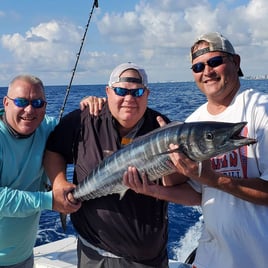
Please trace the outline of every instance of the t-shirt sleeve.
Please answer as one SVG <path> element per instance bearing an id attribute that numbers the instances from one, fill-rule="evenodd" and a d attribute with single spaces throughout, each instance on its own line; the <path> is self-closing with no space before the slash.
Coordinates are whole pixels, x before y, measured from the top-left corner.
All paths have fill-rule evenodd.
<path id="1" fill-rule="evenodd" d="M 76 110 L 72 112 L 63 117 L 62 119 L 49 136 L 49 137 L 46 144 L 46 150 L 47 150 L 61 154 L 67 162 L 68 163 L 72 163 L 73 161 L 73 153 L 74 144 L 80 132 L 80 118 L 81 112 L 80 110 Z"/>

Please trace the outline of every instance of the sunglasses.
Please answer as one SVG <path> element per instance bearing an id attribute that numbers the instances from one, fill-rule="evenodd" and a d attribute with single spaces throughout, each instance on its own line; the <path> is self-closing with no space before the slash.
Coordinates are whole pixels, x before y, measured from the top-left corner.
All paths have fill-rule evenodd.
<path id="1" fill-rule="evenodd" d="M 29 105 L 30 105 L 34 108 L 36 108 L 38 109 L 43 107 L 47 102 L 41 99 L 27 100 L 29 99 L 21 98 L 14 98 L 14 99 L 7 96 L 8 99 L 12 100 L 17 107 L 24 108 L 28 106 Z"/>
<path id="2" fill-rule="evenodd" d="M 144 94 L 145 90 L 145 88 L 129 89 L 118 87 L 112 87 L 112 88 L 114 91 L 116 95 L 121 96 L 131 95 L 133 97 L 140 97 Z"/>
<path id="3" fill-rule="evenodd" d="M 223 58 L 228 56 L 216 56 L 214 57 L 209 59 L 206 63 L 202 62 L 198 62 L 198 63 L 192 65 L 191 70 L 192 68 L 193 72 L 198 73 L 202 72 L 205 68 L 205 65 L 209 65 L 208 66 L 213 68 L 216 67 L 221 66 L 219 65 L 223 64 Z"/>

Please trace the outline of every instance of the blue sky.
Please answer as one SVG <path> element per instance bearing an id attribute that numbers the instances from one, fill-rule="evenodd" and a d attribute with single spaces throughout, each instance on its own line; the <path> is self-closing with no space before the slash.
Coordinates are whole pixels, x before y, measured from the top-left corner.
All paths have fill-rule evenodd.
<path id="1" fill-rule="evenodd" d="M 95 8 L 82 52 L 73 84 L 102 84 L 107 82 L 111 70 L 117 65 L 123 62 L 132 61 L 144 67 L 147 71 L 150 82 L 179 81 L 187 81 L 192 80 L 189 57 L 189 49 L 196 37 L 203 33 L 211 31 L 219 31 L 231 40 L 237 53 L 241 55 L 242 61 L 241 65 L 245 76 L 266 74 L 268 53 L 268 4 L 267 0 L 228 0 L 224 1 L 202 0 L 133 0 L 129 1 L 117 0 L 99 0 L 99 8 Z M 0 86 L 7 86 L 10 80 L 16 75 L 22 73 L 31 73 L 41 78 L 46 85 L 67 85 L 70 80 L 76 57 L 92 5 L 94 0 L 1 0 L 0 11 Z"/>

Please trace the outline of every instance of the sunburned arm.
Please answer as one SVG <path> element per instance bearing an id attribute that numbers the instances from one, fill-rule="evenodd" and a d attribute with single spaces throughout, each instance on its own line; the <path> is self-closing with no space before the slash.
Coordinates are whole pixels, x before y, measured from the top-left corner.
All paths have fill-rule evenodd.
<path id="1" fill-rule="evenodd" d="M 190 206 L 201 205 L 201 194 L 197 192 L 187 183 L 182 183 L 182 184 L 170 186 L 165 186 L 157 185 L 153 195 L 152 193 L 152 197 L 170 202 L 171 202 L 183 205 Z"/>
<path id="2" fill-rule="evenodd" d="M 60 154 L 50 151 L 46 150 L 44 158 L 44 165 L 46 173 L 51 181 L 53 193 L 53 209 L 66 214 L 74 212 L 79 209 L 81 204 L 74 202 L 71 192 L 75 187 L 75 185 L 67 181 L 66 176 L 66 163 L 64 159 Z"/>
<path id="3" fill-rule="evenodd" d="M 64 159 L 60 154 L 50 151 L 46 150 L 45 153 L 43 162 L 46 173 L 47 174 L 52 185 L 53 188 L 55 184 L 63 183 L 64 185 L 66 181 L 66 163 Z"/>
<path id="4" fill-rule="evenodd" d="M 268 205 L 268 182 L 259 178 L 235 178 L 219 173 L 212 169 L 211 164 L 209 160 L 202 163 L 202 171 L 199 177 L 198 172 L 198 163 L 191 160 L 181 153 L 171 153 L 171 159 L 173 163 L 176 167 L 178 171 L 186 176 L 191 178 L 198 182 L 228 193 L 246 201 L 260 205 Z M 171 145 L 171 149 L 174 149 L 173 145 Z"/>
<path id="5" fill-rule="evenodd" d="M 137 193 L 143 194 L 159 199 L 179 204 L 192 206 L 195 205 L 200 205 L 201 201 L 201 194 L 198 193 L 186 182 L 185 177 L 182 177 L 178 174 L 173 174 L 172 176 L 168 176 L 164 179 L 169 179 L 168 183 L 162 183 L 165 185 L 159 185 L 159 184 L 148 181 L 146 174 L 141 174 L 142 182 L 140 181 L 138 173 L 136 167 L 129 167 L 128 170 L 124 173 L 123 180 L 126 186 L 127 186 L 133 190 Z M 173 184 L 176 180 L 178 184 Z M 171 177 L 173 182 L 171 184 Z"/>
<path id="6" fill-rule="evenodd" d="M 172 186 L 180 184 L 187 182 L 188 178 L 189 177 L 187 177 L 182 174 L 180 174 L 176 172 L 175 172 L 167 176 L 164 176 L 162 179 L 162 181 L 164 186 Z"/>
<path id="7" fill-rule="evenodd" d="M 200 180 L 201 181 L 203 180 L 207 185 L 228 193 L 246 201 L 260 205 L 268 205 L 268 181 L 263 180 L 259 178 L 249 178 L 251 179 L 243 178 L 233 178 L 216 172 L 211 176 L 209 181 L 205 178 L 206 174 L 202 174 Z"/>

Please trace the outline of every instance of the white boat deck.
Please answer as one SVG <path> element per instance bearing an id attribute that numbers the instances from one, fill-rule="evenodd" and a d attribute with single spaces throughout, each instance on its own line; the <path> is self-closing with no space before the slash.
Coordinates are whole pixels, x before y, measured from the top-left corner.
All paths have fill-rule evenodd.
<path id="1" fill-rule="evenodd" d="M 77 268 L 77 263 L 76 246 L 77 238 L 74 236 L 70 236 L 70 237 L 60 240 L 43 245 L 34 248 L 34 259 L 35 263 L 34 267 L 37 268 Z M 175 268 L 179 267 L 179 262 L 171 260 L 170 259 L 169 264 L 169 268 Z"/>
<path id="2" fill-rule="evenodd" d="M 74 236 L 72 236 L 67 238 L 46 244 L 34 248 L 34 256 L 35 268 L 77 268 L 77 261 L 76 246 L 77 238 Z"/>

